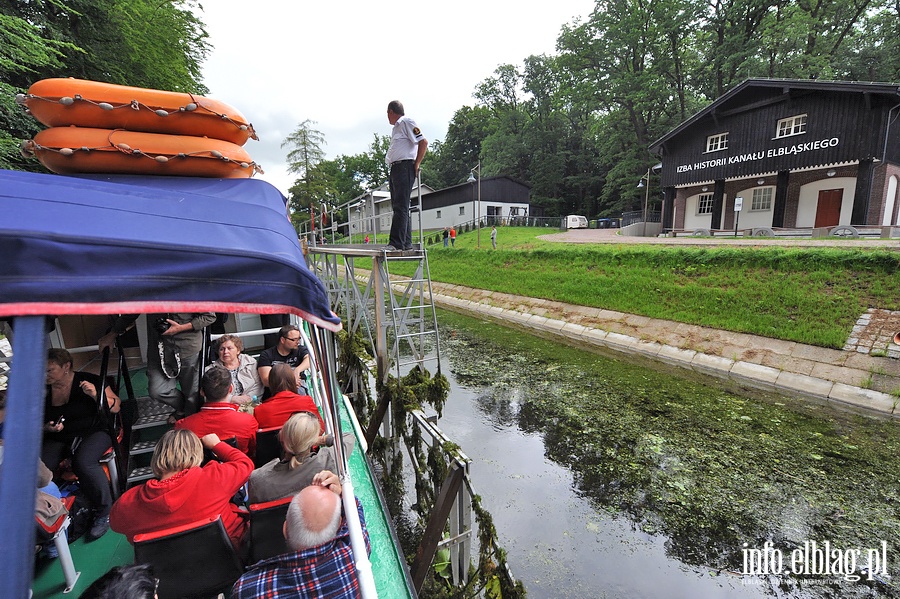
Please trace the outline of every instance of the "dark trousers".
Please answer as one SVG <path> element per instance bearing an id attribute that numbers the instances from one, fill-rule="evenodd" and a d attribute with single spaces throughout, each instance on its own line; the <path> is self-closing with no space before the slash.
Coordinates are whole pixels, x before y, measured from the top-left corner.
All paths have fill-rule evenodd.
<path id="1" fill-rule="evenodd" d="M 84 437 L 72 456 L 72 465 L 74 473 L 78 476 L 80 486 L 86 499 L 99 516 L 108 515 L 112 504 L 112 495 L 109 481 L 102 466 L 99 462 L 104 453 L 111 448 L 111 439 L 108 433 L 101 430 Z M 55 471 L 59 464 L 68 454 L 71 443 L 53 440 L 48 440 L 43 443 L 41 457 L 43 462 L 51 471 Z"/>
<path id="2" fill-rule="evenodd" d="M 415 170 L 415 163 L 412 159 L 395 162 L 391 165 L 389 177 L 389 185 L 393 214 L 389 240 L 389 244 L 397 249 L 411 249 L 412 244 L 409 209 L 410 205 L 410 196 L 416 175 Z"/>

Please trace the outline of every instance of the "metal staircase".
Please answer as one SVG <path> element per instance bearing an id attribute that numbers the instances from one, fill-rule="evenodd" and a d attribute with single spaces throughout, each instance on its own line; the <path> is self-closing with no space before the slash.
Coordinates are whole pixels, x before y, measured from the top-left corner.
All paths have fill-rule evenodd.
<path id="1" fill-rule="evenodd" d="M 365 337 L 375 352 L 377 375 L 383 382 L 392 369 L 398 378 L 414 366 L 436 361 L 439 370 L 440 346 L 435 308 L 433 302 L 427 254 L 424 250 L 388 251 L 376 246 L 361 244 L 346 245 L 328 245 L 309 248 L 309 263 L 328 290 L 332 305 L 339 309 L 350 334 L 359 333 Z M 415 265 L 412 275 L 392 274 L 390 270 L 408 272 L 402 265 L 411 263 Z M 371 268 L 357 268 L 357 259 L 364 259 L 371 260 Z"/>
<path id="2" fill-rule="evenodd" d="M 380 276 L 384 283 L 385 297 L 389 299 L 390 317 L 385 325 L 391 327 L 392 335 L 386 336 L 391 343 L 388 350 L 395 366 L 397 377 L 413 366 L 421 366 L 430 361 L 439 361 L 440 353 L 440 346 L 435 309 L 432 300 L 432 293 L 427 251 L 399 252 L 404 255 L 395 256 L 396 252 L 384 252 L 384 260 L 377 260 L 375 264 L 384 269 Z M 397 278 L 396 283 L 391 280 L 390 268 L 391 263 L 417 261 L 416 271 L 411 278 Z"/>

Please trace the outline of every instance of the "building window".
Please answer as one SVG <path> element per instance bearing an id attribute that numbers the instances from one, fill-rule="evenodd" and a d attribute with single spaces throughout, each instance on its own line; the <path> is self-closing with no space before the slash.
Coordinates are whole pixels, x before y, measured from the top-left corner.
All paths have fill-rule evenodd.
<path id="1" fill-rule="evenodd" d="M 713 152 L 727 149 L 728 145 L 728 132 L 727 132 L 707 137 L 707 145 L 706 152 Z"/>
<path id="2" fill-rule="evenodd" d="M 460 216 L 464 216 L 465 214 L 465 208 L 464 206 L 460 206 L 459 209 L 459 214 Z"/>
<path id="3" fill-rule="evenodd" d="M 697 215 L 712 214 L 713 200 L 713 194 L 701 194 L 699 197 L 697 206 Z"/>
<path id="4" fill-rule="evenodd" d="M 750 210 L 752 211 L 766 211 L 771 210 L 773 190 L 772 186 L 763 188 L 757 188 L 753 189 L 753 192 Z"/>
<path id="5" fill-rule="evenodd" d="M 436 212 L 436 218 L 439 219 L 441 218 L 441 212 L 442 211 L 438 210 Z"/>
<path id="6" fill-rule="evenodd" d="M 776 138 L 781 138 L 806 133 L 807 115 L 803 114 L 779 120 L 777 126 Z"/>

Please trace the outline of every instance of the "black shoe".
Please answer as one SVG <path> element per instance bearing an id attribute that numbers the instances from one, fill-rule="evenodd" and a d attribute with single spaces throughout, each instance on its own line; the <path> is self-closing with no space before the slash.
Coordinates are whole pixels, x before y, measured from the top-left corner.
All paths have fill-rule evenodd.
<path id="1" fill-rule="evenodd" d="M 90 529 L 85 537 L 86 541 L 89 542 L 96 540 L 105 535 L 109 528 L 109 515 L 101 516 L 96 517 Z"/>

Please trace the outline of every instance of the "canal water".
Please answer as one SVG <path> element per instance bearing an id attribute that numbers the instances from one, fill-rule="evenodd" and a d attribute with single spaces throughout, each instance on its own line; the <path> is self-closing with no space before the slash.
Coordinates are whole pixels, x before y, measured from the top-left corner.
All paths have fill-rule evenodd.
<path id="1" fill-rule="evenodd" d="M 486 322 L 441 311 L 442 369 L 452 388 L 438 425 L 472 460 L 472 483 L 492 516 L 514 576 L 523 581 L 530 598 L 585 598 L 864 597 L 900 597 L 891 577 L 898 569 L 894 553 L 900 548 L 900 470 L 893 459 L 900 447 L 896 424 L 781 398 L 730 393 L 707 381 L 690 381 L 650 363 L 636 364 L 580 350 Z M 828 540 L 835 559 L 827 572 L 808 558 Z M 746 556 L 757 556 L 755 575 L 747 575 Z M 875 563 L 870 574 L 864 567 L 884 556 L 886 564 Z"/>

